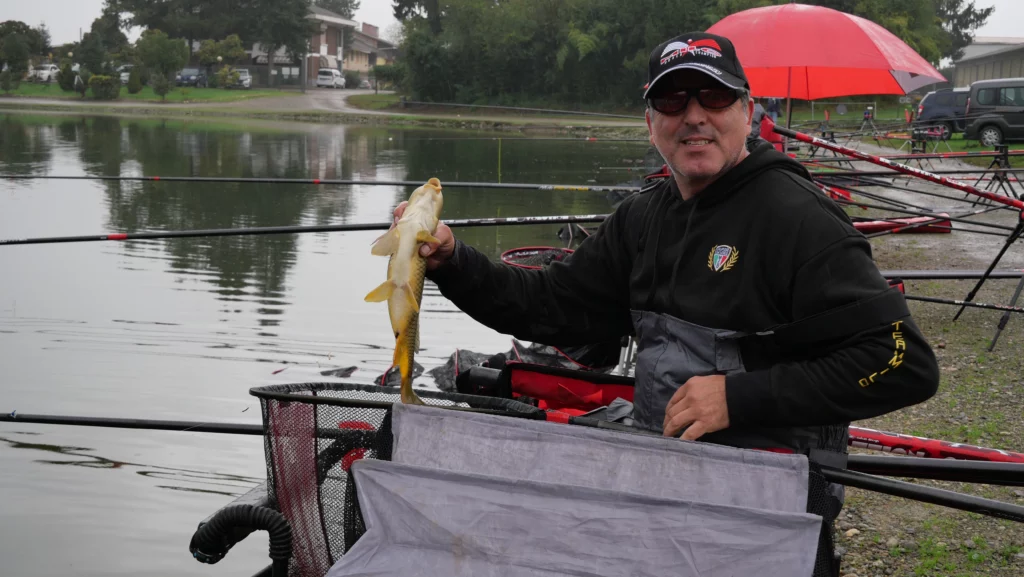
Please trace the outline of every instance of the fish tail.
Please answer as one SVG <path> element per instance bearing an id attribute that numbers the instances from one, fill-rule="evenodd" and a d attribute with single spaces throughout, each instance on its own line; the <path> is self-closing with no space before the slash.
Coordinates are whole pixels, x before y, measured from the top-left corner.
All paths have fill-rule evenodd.
<path id="1" fill-rule="evenodd" d="M 400 398 L 404 404 L 424 404 L 422 400 L 415 394 L 412 384 L 414 364 L 415 344 L 418 340 L 418 322 L 414 316 L 399 335 L 396 340 L 396 346 L 394 355 L 393 364 L 398 367 L 401 378 Z"/>

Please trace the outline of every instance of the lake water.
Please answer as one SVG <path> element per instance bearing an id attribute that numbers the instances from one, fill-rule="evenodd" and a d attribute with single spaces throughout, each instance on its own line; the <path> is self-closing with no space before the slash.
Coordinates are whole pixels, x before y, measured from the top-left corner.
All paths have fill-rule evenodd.
<path id="1" fill-rule="evenodd" d="M 387 259 L 369 255 L 377 231 L 0 247 L 0 412 L 260 423 L 260 403 L 247 392 L 254 386 L 334 380 L 320 371 L 355 365 L 352 379 L 369 383 L 389 366 L 393 345 L 385 304 L 364 302 L 362 297 L 384 279 Z M 635 184 L 638 173 L 600 168 L 641 165 L 648 148 L 645 142 L 525 139 L 509 134 L 357 126 L 68 116 L 0 114 L 0 239 L 126 232 L 384 221 L 413 188 L 395 186 L 123 182 L 92 180 L 11 180 L 12 175 L 129 175 L 258 177 L 424 181 L 435 176 L 442 181 Z M 27 577 L 58 575 L 250 575 L 268 564 L 266 533 L 254 534 L 214 566 L 192 560 L 187 544 L 199 521 L 266 477 L 260 437 L 0 423 L 0 574 Z M 614 203 L 605 193 L 449 188 L 445 190 L 444 218 L 607 213 Z M 423 306 L 419 362 L 428 368 L 444 363 L 456 347 L 492 353 L 508 351 L 510 338 L 478 325 L 427 285 Z M 492 256 L 518 246 L 559 245 L 558 225 L 457 229 L 458 237 Z"/>

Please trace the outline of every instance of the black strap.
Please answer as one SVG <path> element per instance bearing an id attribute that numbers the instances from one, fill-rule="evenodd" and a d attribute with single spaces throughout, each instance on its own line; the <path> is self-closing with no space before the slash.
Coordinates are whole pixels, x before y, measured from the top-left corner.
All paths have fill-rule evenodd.
<path id="1" fill-rule="evenodd" d="M 855 334 L 895 322 L 911 315 L 902 293 L 898 289 L 890 288 L 872 297 L 820 313 L 795 322 L 776 326 L 768 330 L 744 336 L 740 340 L 749 341 L 745 345 L 757 342 L 756 346 L 772 345 L 779 350 L 791 350 L 798 347 L 819 347 L 824 344 L 840 340 Z"/>

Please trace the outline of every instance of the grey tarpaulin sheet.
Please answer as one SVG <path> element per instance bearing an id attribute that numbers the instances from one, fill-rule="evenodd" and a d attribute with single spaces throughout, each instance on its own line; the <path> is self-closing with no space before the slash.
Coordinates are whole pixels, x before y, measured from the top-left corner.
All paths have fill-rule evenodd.
<path id="1" fill-rule="evenodd" d="M 394 439 L 393 461 L 454 471 L 631 492 L 644 495 L 796 513 L 806 512 L 809 474 L 807 459 L 801 455 L 788 455 L 554 423 L 420 406 L 395 404 L 393 425 Z"/>
<path id="2" fill-rule="evenodd" d="M 813 515 L 774 512 L 653 497 L 622 492 L 469 474 L 365 459 L 354 464 L 352 468 L 367 531 L 330 571 L 328 577 L 393 575 L 407 577 L 549 577 L 553 576 L 708 577 L 788 577 L 812 575 L 820 518 Z"/>

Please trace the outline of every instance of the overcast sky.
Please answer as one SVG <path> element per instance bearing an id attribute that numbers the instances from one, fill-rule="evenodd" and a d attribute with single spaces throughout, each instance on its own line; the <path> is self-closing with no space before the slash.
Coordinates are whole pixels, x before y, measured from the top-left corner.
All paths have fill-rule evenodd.
<path id="1" fill-rule="evenodd" d="M 50 30 L 53 45 L 57 45 L 79 39 L 79 28 L 86 32 L 94 19 L 99 16 L 103 5 L 103 0 L 0 0 L 0 20 L 20 20 L 34 27 L 44 21 Z M 1024 0 L 975 0 L 978 7 L 996 6 L 996 10 L 984 28 L 978 30 L 977 34 L 983 36 L 1024 36 L 1020 23 L 1024 21 Z M 383 33 L 394 21 L 391 0 L 362 0 L 360 9 L 355 16 L 356 20 L 378 26 Z"/>
<path id="2" fill-rule="evenodd" d="M 83 33 L 88 31 L 93 20 L 100 16 L 105 0 L 0 0 L 0 21 L 11 20 L 18 20 L 35 27 L 41 22 L 45 22 L 50 31 L 52 44 L 57 45 L 78 40 L 80 27 Z M 361 0 L 361 6 L 355 16 L 355 20 L 378 26 L 382 33 L 394 22 L 391 0 Z"/>

